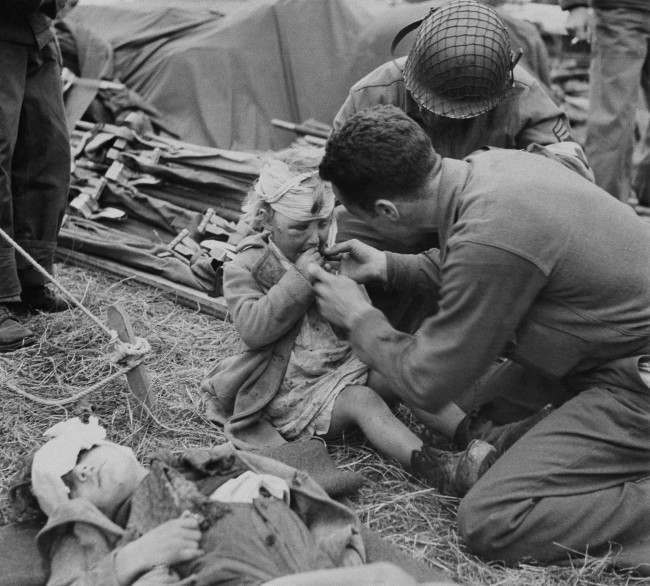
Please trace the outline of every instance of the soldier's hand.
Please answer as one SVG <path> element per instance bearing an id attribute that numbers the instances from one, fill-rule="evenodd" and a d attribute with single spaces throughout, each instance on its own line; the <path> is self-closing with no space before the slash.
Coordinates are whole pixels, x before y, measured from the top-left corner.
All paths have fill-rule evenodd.
<path id="1" fill-rule="evenodd" d="M 351 329 L 356 320 L 366 311 L 373 308 L 366 294 L 358 284 L 347 276 L 331 274 L 316 264 L 312 264 L 309 268 L 310 279 L 315 293 L 317 306 L 321 315 L 332 324 L 347 331 Z"/>
<path id="2" fill-rule="evenodd" d="M 570 9 L 566 24 L 567 33 L 572 36 L 574 41 L 582 41 L 591 42 L 591 36 L 592 32 L 591 27 L 591 14 L 589 8 L 582 6 Z"/>
<path id="3" fill-rule="evenodd" d="M 346 276 L 359 283 L 365 283 L 371 281 L 386 281 L 386 257 L 384 253 L 358 240 L 351 240 L 339 243 L 325 249 L 326 267 L 335 268 L 340 275 Z"/>

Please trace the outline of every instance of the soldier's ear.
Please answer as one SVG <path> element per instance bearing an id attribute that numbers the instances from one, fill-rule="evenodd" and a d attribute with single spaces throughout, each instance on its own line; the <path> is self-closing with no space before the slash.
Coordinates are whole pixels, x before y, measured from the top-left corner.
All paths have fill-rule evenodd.
<path id="1" fill-rule="evenodd" d="M 399 220 L 401 216 L 399 210 L 395 204 L 391 201 L 387 199 L 377 199 L 373 205 L 375 214 L 383 218 L 393 222 Z"/>

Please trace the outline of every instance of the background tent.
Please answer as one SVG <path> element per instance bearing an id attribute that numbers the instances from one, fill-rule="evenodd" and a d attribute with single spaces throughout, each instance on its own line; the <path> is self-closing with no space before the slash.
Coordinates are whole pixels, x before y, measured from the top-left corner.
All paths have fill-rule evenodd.
<path id="1" fill-rule="evenodd" d="M 203 3 L 184 2 L 183 8 L 169 8 L 146 2 L 79 6 L 67 17 L 90 28 L 110 42 L 114 50 L 115 75 L 159 109 L 185 141 L 228 148 L 274 148 L 286 145 L 293 136 L 271 128 L 269 120 L 276 117 L 297 122 L 310 117 L 329 122 L 347 93 L 348 86 L 360 75 L 348 69 L 357 50 L 361 30 L 379 13 L 388 9 L 388 3 L 379 0 L 252 0 L 235 5 L 214 0 L 208 10 Z"/>
<path id="2" fill-rule="evenodd" d="M 270 119 L 277 118 L 298 122 L 311 118 L 330 123 L 354 82 L 390 58 L 390 41 L 403 26 L 426 15 L 432 7 L 442 4 L 442 0 L 392 6 L 387 0 L 250 0 L 235 3 L 227 0 L 186 0 L 181 9 L 164 1 L 142 0 L 138 2 L 94 0 L 98 4 L 77 6 L 69 18 L 88 27 L 108 41 L 114 49 L 114 74 L 161 111 L 172 127 L 184 140 L 200 144 L 239 149 L 265 149 L 286 146 L 293 137 L 290 133 L 271 128 Z M 515 47 L 523 46 L 525 53 L 521 62 L 547 82 L 548 76 L 545 48 L 534 26 L 505 16 Z M 406 54 L 413 39 L 413 33 L 400 44 L 398 54 Z"/>

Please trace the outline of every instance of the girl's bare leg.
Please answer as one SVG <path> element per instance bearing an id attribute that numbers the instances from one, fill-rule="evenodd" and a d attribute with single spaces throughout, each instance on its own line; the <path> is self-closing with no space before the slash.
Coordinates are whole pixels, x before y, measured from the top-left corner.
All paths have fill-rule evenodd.
<path id="1" fill-rule="evenodd" d="M 396 459 L 404 468 L 410 468 L 412 451 L 422 448 L 422 441 L 401 422 L 391 411 L 384 400 L 374 391 L 370 387 L 359 385 L 350 385 L 341 392 L 335 401 L 329 430 L 327 436 L 338 436 L 347 428 L 356 424 L 362 431 L 370 443 L 383 454 L 388 457 Z"/>
<path id="2" fill-rule="evenodd" d="M 450 402 L 435 412 L 429 412 L 422 409 L 410 406 L 409 407 L 417 419 L 423 424 L 449 438 L 453 438 L 457 428 L 461 421 L 465 418 L 466 414 L 463 410 L 454 403 Z M 370 371 L 368 379 L 368 386 L 378 394 L 390 405 L 394 404 L 397 398 L 384 377 L 375 371 Z"/>

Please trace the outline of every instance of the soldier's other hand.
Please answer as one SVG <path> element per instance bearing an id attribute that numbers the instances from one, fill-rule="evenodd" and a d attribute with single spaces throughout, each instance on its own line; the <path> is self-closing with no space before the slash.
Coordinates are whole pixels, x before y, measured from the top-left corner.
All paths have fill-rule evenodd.
<path id="1" fill-rule="evenodd" d="M 317 306 L 322 316 L 332 324 L 347 331 L 351 329 L 358 318 L 372 306 L 366 294 L 353 280 L 346 276 L 331 274 L 316 264 L 311 264 L 309 268 L 309 275 L 316 297 Z"/>

